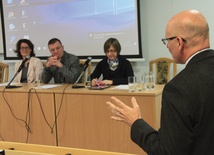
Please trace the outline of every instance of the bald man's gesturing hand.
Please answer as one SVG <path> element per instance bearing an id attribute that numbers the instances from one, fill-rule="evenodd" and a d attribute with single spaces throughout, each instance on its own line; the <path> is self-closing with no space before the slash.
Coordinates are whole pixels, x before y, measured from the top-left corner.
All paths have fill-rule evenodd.
<path id="1" fill-rule="evenodd" d="M 112 102 L 108 101 L 105 103 L 110 107 L 108 107 L 113 114 L 114 114 L 111 118 L 118 121 L 122 121 L 129 125 L 130 127 L 137 119 L 141 118 L 141 114 L 139 106 L 136 101 L 135 97 L 133 97 L 131 98 L 131 102 L 133 106 L 133 108 L 130 107 L 125 104 L 121 101 L 115 97 L 111 97 L 111 98 L 115 103 L 114 105 Z M 117 106 L 115 105 L 116 103 L 117 105 Z"/>

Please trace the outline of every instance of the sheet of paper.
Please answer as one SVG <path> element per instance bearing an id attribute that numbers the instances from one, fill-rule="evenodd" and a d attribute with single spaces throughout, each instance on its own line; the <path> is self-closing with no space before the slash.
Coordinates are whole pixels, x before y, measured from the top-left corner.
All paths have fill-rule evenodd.
<path id="1" fill-rule="evenodd" d="M 34 88 L 41 89 L 47 89 L 56 87 L 61 86 L 63 85 L 57 85 L 53 84 L 55 85 L 45 85 L 37 87 Z"/>
<path id="2" fill-rule="evenodd" d="M 113 89 L 121 89 L 128 90 L 129 88 L 129 86 L 127 85 L 119 85 L 112 88 Z"/>

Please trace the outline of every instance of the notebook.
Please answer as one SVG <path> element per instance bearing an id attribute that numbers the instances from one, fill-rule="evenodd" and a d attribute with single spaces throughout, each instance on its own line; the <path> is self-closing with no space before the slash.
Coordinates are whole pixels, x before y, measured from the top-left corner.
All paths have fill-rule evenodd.
<path id="1" fill-rule="evenodd" d="M 102 86 L 95 86 L 88 88 L 91 90 L 102 90 L 110 87 L 112 85 L 104 85 Z"/>

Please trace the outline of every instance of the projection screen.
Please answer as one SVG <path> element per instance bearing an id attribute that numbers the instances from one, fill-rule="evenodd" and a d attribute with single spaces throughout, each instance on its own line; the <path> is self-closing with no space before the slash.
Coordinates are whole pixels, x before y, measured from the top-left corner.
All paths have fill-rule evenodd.
<path id="1" fill-rule="evenodd" d="M 43 59 L 45 59 L 51 55 L 48 49 L 47 42 L 52 38 L 59 38 L 64 46 L 65 51 L 77 55 L 80 59 L 84 59 L 90 56 L 94 59 L 100 59 L 104 56 L 103 45 L 106 40 L 111 37 L 118 39 L 122 46 L 121 54 L 128 58 L 142 59 L 143 57 L 141 49 L 141 45 L 139 7 L 139 0 L 2 0 L 1 5 L 1 11 L 4 57 L 5 60 L 16 60 L 17 56 L 14 52 L 15 46 L 17 41 L 22 38 L 30 39 L 35 46 L 36 57 Z"/>

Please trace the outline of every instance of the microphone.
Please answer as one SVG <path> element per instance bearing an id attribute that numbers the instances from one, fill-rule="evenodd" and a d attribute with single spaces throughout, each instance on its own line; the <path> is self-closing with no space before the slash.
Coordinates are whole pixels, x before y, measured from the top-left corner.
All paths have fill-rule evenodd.
<path id="1" fill-rule="evenodd" d="M 84 64 L 82 68 L 84 68 L 81 70 L 85 71 L 87 68 L 89 64 L 89 63 L 92 59 L 92 57 L 88 57 Z"/>
<path id="2" fill-rule="evenodd" d="M 26 57 L 22 62 L 17 71 L 19 73 L 24 67 L 26 61 L 29 60 L 30 56 L 29 55 L 27 56 Z"/>
<path id="3" fill-rule="evenodd" d="M 88 57 L 84 64 L 83 64 L 82 68 L 82 72 L 72 87 L 73 88 L 83 88 L 86 86 L 78 86 L 77 84 L 79 81 L 81 77 L 82 77 L 86 70 L 89 64 L 89 63 L 92 59 L 92 57 Z"/>
<path id="4" fill-rule="evenodd" d="M 18 74 L 24 67 L 27 60 L 28 61 L 30 57 L 29 55 L 27 56 L 26 57 L 22 62 L 14 76 L 11 80 L 7 85 L 5 88 L 17 88 L 22 86 L 14 86 L 10 85 L 11 83 Z"/>

